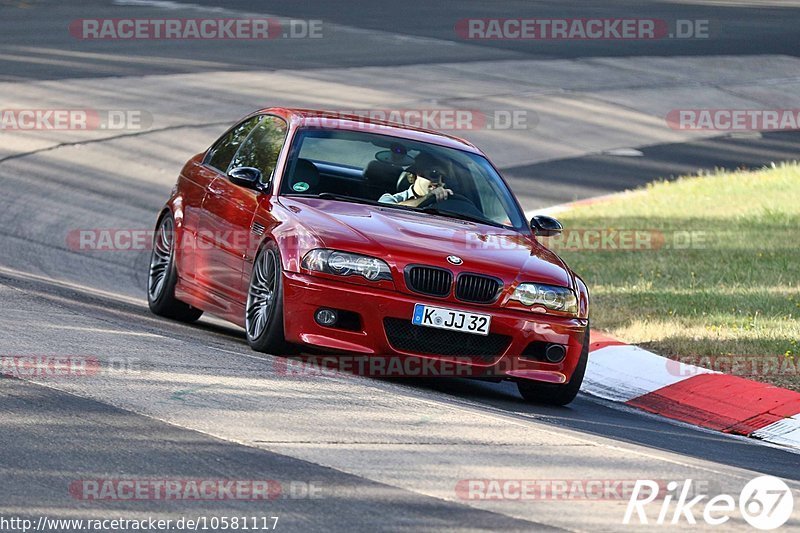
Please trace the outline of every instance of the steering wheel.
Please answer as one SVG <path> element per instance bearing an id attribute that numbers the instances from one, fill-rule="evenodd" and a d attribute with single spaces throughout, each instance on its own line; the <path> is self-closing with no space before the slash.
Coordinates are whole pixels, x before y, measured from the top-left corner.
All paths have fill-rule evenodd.
<path id="1" fill-rule="evenodd" d="M 462 212 L 466 214 L 471 212 L 474 214 L 476 211 L 481 217 L 483 215 L 471 200 L 465 196 L 457 193 L 455 193 L 438 202 L 435 201 L 435 197 L 432 195 L 428 197 L 418 205 L 418 208 L 424 208 L 435 204 L 440 206 L 445 205 L 449 211 Z"/>

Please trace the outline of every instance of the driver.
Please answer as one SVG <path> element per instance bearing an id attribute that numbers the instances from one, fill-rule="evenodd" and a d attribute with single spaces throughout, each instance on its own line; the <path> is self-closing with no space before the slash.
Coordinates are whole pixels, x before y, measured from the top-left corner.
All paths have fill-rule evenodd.
<path id="1" fill-rule="evenodd" d="M 395 194 L 385 193 L 379 199 L 380 203 L 395 204 L 417 207 L 424 203 L 437 202 L 447 199 L 454 192 L 446 187 L 444 181 L 448 175 L 445 164 L 432 156 L 422 153 L 417 156 L 413 165 L 401 174 L 400 179 L 405 179 L 411 185 L 407 189 Z"/>

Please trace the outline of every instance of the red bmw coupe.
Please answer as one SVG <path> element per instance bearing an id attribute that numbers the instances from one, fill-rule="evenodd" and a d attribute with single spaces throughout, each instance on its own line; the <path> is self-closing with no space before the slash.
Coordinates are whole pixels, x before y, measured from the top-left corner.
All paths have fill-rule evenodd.
<path id="1" fill-rule="evenodd" d="M 585 283 L 535 237 L 559 234 L 562 225 L 550 217 L 538 216 L 529 221 L 499 172 L 476 147 L 464 140 L 431 131 L 356 117 L 310 110 L 268 108 L 242 119 L 205 151 L 187 161 L 168 201 L 158 217 L 148 278 L 149 308 L 158 315 L 189 322 L 208 312 L 242 326 L 252 349 L 277 354 L 294 345 L 337 354 L 460 362 L 475 371 L 473 375 L 516 381 L 524 399 L 562 405 L 574 400 L 583 379 L 589 347 L 588 292 Z"/>

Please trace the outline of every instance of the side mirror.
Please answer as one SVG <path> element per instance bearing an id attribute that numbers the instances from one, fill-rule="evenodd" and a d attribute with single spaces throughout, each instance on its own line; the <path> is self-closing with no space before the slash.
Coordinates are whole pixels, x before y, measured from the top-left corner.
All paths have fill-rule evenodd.
<path id="1" fill-rule="evenodd" d="M 237 167 L 232 169 L 228 173 L 228 177 L 231 182 L 236 185 L 248 188 L 255 189 L 260 185 L 262 174 L 259 169 L 251 167 Z"/>
<path id="2" fill-rule="evenodd" d="M 537 215 L 532 218 L 530 222 L 531 228 L 534 234 L 538 236 L 547 237 L 553 236 L 561 234 L 563 227 L 561 223 L 557 219 L 543 215 Z"/>

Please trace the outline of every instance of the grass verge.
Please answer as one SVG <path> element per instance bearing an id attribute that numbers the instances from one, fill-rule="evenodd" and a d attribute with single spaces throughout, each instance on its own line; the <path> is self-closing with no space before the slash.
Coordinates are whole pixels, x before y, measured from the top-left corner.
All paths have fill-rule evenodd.
<path id="1" fill-rule="evenodd" d="M 751 172 L 722 172 L 651 184 L 645 188 L 594 204 L 578 206 L 558 215 L 567 230 L 560 238 L 547 241 L 588 284 L 592 300 L 592 326 L 668 357 L 800 390 L 800 175 L 800 164 L 793 163 Z"/>

